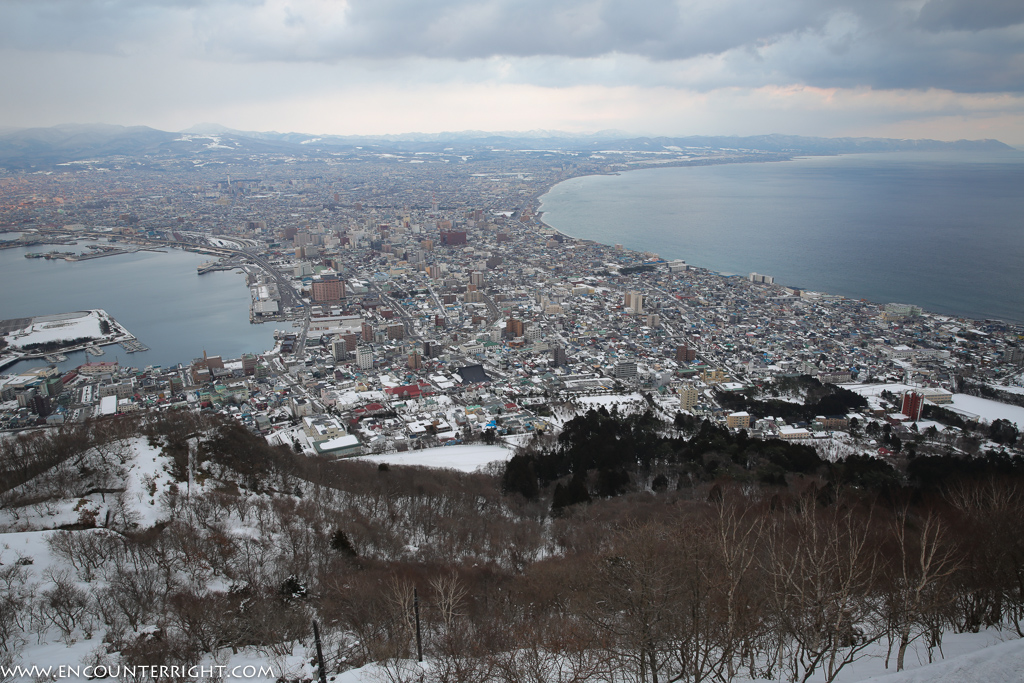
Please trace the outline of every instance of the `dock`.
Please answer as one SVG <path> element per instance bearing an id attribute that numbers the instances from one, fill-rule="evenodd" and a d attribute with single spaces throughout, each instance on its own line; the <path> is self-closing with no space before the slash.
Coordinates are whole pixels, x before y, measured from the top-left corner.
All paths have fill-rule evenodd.
<path id="1" fill-rule="evenodd" d="M 25 258 L 53 260 L 65 259 L 76 256 L 75 252 L 68 252 L 50 251 L 52 252 L 38 253 L 31 252 L 24 254 Z"/>
<path id="2" fill-rule="evenodd" d="M 74 255 L 65 257 L 65 260 L 70 261 L 81 261 L 124 254 L 135 253 L 140 250 L 136 248 L 137 249 L 112 249 L 103 251 L 96 253 Z"/>
<path id="3" fill-rule="evenodd" d="M 120 343 L 127 353 L 132 353 L 148 351 L 149 348 L 134 338 L 122 340 Z"/>
<path id="4" fill-rule="evenodd" d="M 239 266 L 236 264 L 229 264 L 218 261 L 210 261 L 200 264 L 197 268 L 197 273 L 201 275 L 210 272 L 231 270 Z"/>

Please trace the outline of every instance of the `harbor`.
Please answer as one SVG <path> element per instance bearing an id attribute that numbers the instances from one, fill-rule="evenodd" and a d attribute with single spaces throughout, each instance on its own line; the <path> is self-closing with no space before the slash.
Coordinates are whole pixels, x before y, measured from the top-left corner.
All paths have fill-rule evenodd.
<path id="1" fill-rule="evenodd" d="M 86 357 L 97 357 L 106 355 L 105 346 L 120 344 L 129 354 L 149 349 L 103 309 L 90 310 L 40 316 L 19 318 L 0 321 L 0 334 L 8 343 L 0 359 L 0 368 L 24 360 L 42 359 L 55 365 L 67 362 L 71 354 L 84 353 Z"/>
<path id="2" fill-rule="evenodd" d="M 133 338 L 121 340 L 120 344 L 127 353 L 134 353 L 147 351 L 150 349 L 135 338 Z"/>
<path id="3" fill-rule="evenodd" d="M 45 351 L 64 353 L 69 360 L 57 363 L 61 369 L 72 368 L 85 362 L 131 358 L 134 365 L 172 365 L 195 356 L 197 339 L 226 357 L 273 348 L 272 330 L 249 324 L 250 291 L 242 279 L 226 269 L 196 277 L 197 266 L 218 256 L 152 245 L 120 258 L 100 260 L 91 259 L 77 263 L 24 258 L 25 252 L 48 251 L 54 246 L 0 250 L 0 271 L 5 287 L 17 287 L 22 295 L 6 301 L 0 319 L 26 318 L 55 311 L 87 310 L 104 304 L 110 315 L 129 331 L 123 337 L 137 340 L 126 349 L 101 344 L 107 355 L 96 358 L 82 349 L 72 352 L 62 348 Z M 1 369 L 14 372 L 43 361 L 42 355 L 27 360 L 20 354 Z M 78 250 L 83 250 L 89 242 L 80 236 Z M 69 251 L 75 247 L 55 247 L 60 251 Z"/>

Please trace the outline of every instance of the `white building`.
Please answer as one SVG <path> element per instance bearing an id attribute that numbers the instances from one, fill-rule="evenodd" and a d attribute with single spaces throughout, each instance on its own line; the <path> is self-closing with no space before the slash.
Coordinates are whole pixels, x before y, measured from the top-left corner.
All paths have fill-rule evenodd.
<path id="1" fill-rule="evenodd" d="M 359 345 L 356 350 L 356 355 L 357 363 L 360 369 L 367 370 L 372 369 L 373 365 L 373 354 L 372 347 L 368 345 Z"/>

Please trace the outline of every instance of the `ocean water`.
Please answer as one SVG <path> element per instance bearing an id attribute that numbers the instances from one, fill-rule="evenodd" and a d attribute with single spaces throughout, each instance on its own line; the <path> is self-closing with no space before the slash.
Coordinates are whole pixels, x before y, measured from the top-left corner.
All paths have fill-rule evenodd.
<path id="1" fill-rule="evenodd" d="M 104 346 L 105 356 L 93 357 L 81 352 L 68 355 L 68 360 L 57 365 L 62 369 L 73 368 L 89 360 L 106 361 L 118 360 L 121 364 L 137 367 L 186 363 L 206 352 L 234 359 L 246 352 L 260 353 L 273 347 L 273 324 L 251 325 L 248 320 L 250 295 L 243 276 L 231 270 L 198 275 L 195 268 L 210 257 L 168 248 L 165 253 L 143 252 L 75 262 L 24 258 L 25 252 L 68 251 L 82 252 L 90 242 L 82 241 L 78 246 L 48 245 L 0 250 L 0 320 L 103 308 L 151 350 L 128 355 L 119 345 Z M 1 371 L 7 373 L 46 363 L 40 360 L 20 362 Z"/>
<path id="2" fill-rule="evenodd" d="M 649 252 L 720 272 L 744 275 L 754 272 L 774 276 L 777 283 L 877 302 L 908 302 L 937 313 L 1024 322 L 1024 152 L 980 156 L 919 153 L 870 154 L 799 158 L 791 161 L 639 170 L 621 174 L 575 178 L 554 186 L 541 200 L 544 222 L 567 235 Z"/>

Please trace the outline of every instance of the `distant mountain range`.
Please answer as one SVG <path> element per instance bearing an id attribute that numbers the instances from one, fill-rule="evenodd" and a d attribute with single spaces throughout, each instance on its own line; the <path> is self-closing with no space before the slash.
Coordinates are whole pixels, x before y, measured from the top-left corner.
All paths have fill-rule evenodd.
<path id="1" fill-rule="evenodd" d="M 240 131 L 213 124 L 203 124 L 177 133 L 140 126 L 129 127 L 99 124 L 71 124 L 46 128 L 0 129 L 0 166 L 10 168 L 37 168 L 90 160 L 109 160 L 114 157 L 148 158 L 208 158 L 212 160 L 260 154 L 282 154 L 302 156 L 369 150 L 394 153 L 439 152 L 463 153 L 498 149 L 591 152 L 604 150 L 646 152 L 695 148 L 730 149 L 787 154 L 826 155 L 859 152 L 909 151 L 1014 151 L 1012 147 L 995 140 L 945 142 L 932 140 L 904 140 L 880 138 L 828 138 L 782 135 L 748 136 L 632 137 L 618 130 L 585 135 L 551 131 L 505 132 L 497 133 L 475 131 L 377 136 L 352 136 Z"/>

